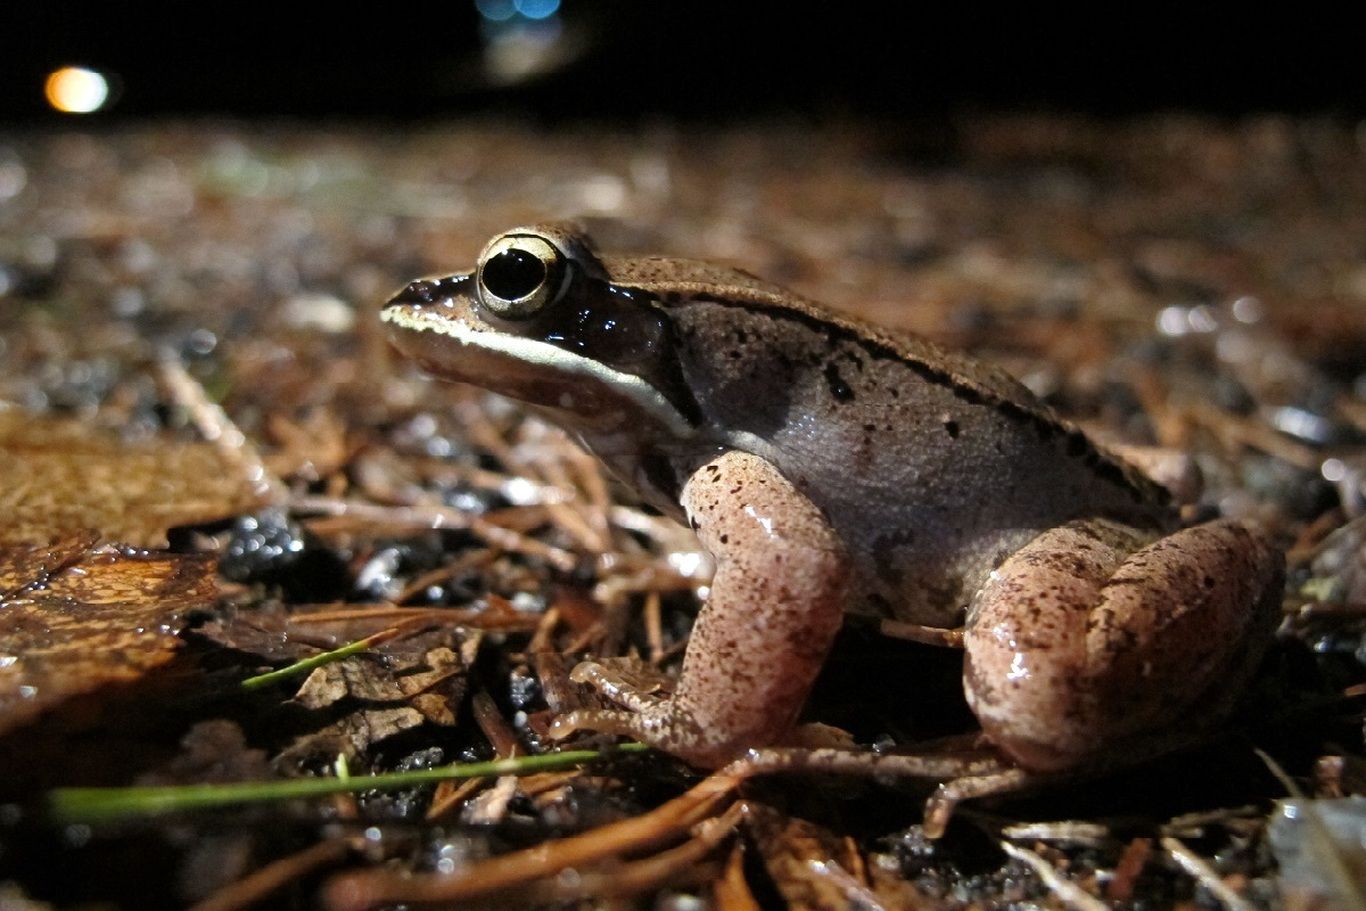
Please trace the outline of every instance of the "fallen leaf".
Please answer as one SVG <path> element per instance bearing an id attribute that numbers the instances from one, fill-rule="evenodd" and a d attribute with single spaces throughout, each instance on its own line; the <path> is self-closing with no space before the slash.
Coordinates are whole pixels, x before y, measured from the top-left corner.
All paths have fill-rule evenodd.
<path id="1" fill-rule="evenodd" d="M 83 532 L 42 545 L 0 546 L 0 734 L 13 729 L 68 698 L 112 685 L 129 683 L 173 657 L 184 615 L 212 604 L 217 594 L 212 556 L 143 552 L 94 546 L 95 533 Z"/>
<path id="2" fill-rule="evenodd" d="M 253 487 L 243 470 L 221 448 L 205 443 L 189 443 L 161 437 L 145 442 L 125 442 L 80 422 L 30 415 L 14 409 L 0 409 L 0 543 L 45 543 L 55 530 L 94 529 L 105 539 L 143 547 L 164 547 L 168 528 L 220 520 L 264 505 L 263 493 Z"/>
<path id="3" fill-rule="evenodd" d="M 282 767 L 305 767 L 319 763 L 329 764 L 340 755 L 352 760 L 365 756 L 371 745 L 421 725 L 425 718 L 415 709 L 407 705 L 370 707 L 348 713 L 325 727 L 298 738 L 277 757 L 277 764 Z"/>
<path id="4" fill-rule="evenodd" d="M 448 648 L 440 647 L 428 651 L 425 660 L 426 669 L 396 679 L 400 690 L 410 699 L 411 704 L 428 720 L 439 725 L 452 726 L 456 723 L 456 709 L 465 689 L 465 675 L 468 670 L 457 653 Z"/>
<path id="5" fill-rule="evenodd" d="M 472 637 L 477 644 L 481 634 L 449 627 L 429 630 L 383 644 L 371 652 L 354 656 L 313 670 L 295 695 L 295 703 L 314 711 L 332 708 L 348 699 L 357 707 L 325 728 L 299 739 L 288 752 L 295 759 L 341 752 L 349 756 L 361 755 L 372 744 L 426 722 L 453 727 L 467 687 L 467 672 L 475 652 L 464 646 Z"/>

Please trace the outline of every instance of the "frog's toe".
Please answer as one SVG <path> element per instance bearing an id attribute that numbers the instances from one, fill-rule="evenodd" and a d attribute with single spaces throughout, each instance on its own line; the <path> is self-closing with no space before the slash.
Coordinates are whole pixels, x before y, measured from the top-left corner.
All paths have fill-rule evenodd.
<path id="1" fill-rule="evenodd" d="M 575 666 L 568 677 L 572 682 L 589 686 L 602 697 L 623 708 L 636 713 L 646 712 L 661 703 L 664 684 L 657 672 L 641 669 L 638 663 L 624 663 L 620 661 L 584 661 Z"/>
<path id="2" fill-rule="evenodd" d="M 630 711 L 610 710 L 581 710 L 565 713 L 554 720 L 549 727 L 548 732 L 550 738 L 557 741 L 565 739 L 577 732 L 587 732 L 617 735 L 641 739 L 643 731 L 640 716 Z"/>
<path id="3" fill-rule="evenodd" d="M 663 699 L 639 712 L 608 709 L 580 709 L 563 714 L 550 725 L 549 734 L 552 739 L 561 740 L 576 732 L 584 731 L 628 737 L 702 768 L 719 768 L 743 753 L 752 744 L 721 736 L 707 729 L 671 699 Z"/>

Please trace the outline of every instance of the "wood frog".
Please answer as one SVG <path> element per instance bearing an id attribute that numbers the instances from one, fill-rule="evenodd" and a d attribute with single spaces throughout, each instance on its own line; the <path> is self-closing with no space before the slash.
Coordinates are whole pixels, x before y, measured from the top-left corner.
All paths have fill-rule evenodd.
<path id="1" fill-rule="evenodd" d="M 717 564 L 713 585 L 692 632 L 675 693 L 662 699 L 631 691 L 599 664 L 580 665 L 574 675 L 624 708 L 575 712 L 557 722 L 561 734 L 576 728 L 627 734 L 702 767 L 718 767 L 755 748 L 789 743 L 797 716 L 847 611 L 922 630 L 962 631 L 965 693 L 1000 761 L 963 770 L 999 784 L 1096 765 L 1118 756 L 1150 754 L 1178 722 L 1187 731 L 1220 718 L 1259 659 L 1279 616 L 1283 559 L 1261 529 L 1228 519 L 1179 530 L 1164 489 L 1062 420 L 1004 371 L 920 339 L 898 335 L 835 314 L 739 270 L 684 259 L 603 257 L 573 226 L 552 224 L 511 229 L 486 244 L 472 273 L 412 282 L 381 311 L 395 345 L 431 373 L 517 398 L 570 431 L 651 504 L 689 524 Z M 854 769 L 855 761 L 819 750 L 805 754 L 805 764 Z M 993 790 L 961 787 L 957 797 Z"/>

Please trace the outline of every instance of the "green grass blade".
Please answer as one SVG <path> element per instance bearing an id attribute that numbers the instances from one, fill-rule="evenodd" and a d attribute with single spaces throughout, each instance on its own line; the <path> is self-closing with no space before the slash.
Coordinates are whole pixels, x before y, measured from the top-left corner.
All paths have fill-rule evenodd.
<path id="1" fill-rule="evenodd" d="M 394 790 L 435 782 L 507 775 L 521 775 L 572 768 L 607 756 L 645 751 L 646 745 L 630 743 L 601 750 L 577 750 L 474 763 L 455 764 L 429 769 L 345 778 L 309 778 L 272 781 L 174 786 L 139 786 L 120 788 L 61 788 L 49 792 L 46 808 L 50 819 L 60 824 L 108 822 L 128 818 L 202 810 L 249 803 L 277 801 L 367 790 Z"/>

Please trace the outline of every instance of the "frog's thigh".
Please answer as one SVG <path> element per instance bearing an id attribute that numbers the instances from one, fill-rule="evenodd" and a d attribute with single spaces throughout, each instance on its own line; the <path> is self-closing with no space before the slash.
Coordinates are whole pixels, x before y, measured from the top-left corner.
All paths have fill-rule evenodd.
<path id="1" fill-rule="evenodd" d="M 1078 521 L 1041 534 L 1000 566 L 972 604 L 966 641 L 965 684 L 969 701 L 990 739 L 1024 766 L 1041 771 L 1078 765 L 1175 722 L 1189 726 L 1193 719 L 1215 720 L 1230 704 L 1263 651 L 1278 618 L 1283 568 L 1281 556 L 1260 531 L 1233 521 L 1211 522 L 1155 541 L 1114 522 Z"/>

